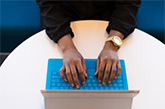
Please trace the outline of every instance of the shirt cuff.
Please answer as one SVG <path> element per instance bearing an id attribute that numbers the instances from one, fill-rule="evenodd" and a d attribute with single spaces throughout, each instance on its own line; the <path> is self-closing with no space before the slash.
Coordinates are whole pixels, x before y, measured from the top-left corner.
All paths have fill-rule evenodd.
<path id="1" fill-rule="evenodd" d="M 109 24 L 106 29 L 106 30 L 109 35 L 111 29 L 121 32 L 124 36 L 123 40 L 124 39 L 128 36 L 128 35 L 134 31 L 134 28 L 130 29 L 129 28 L 129 32 L 128 29 L 126 29 L 123 27 L 113 25 L 109 23 Z"/>
<path id="2" fill-rule="evenodd" d="M 74 33 L 73 33 L 71 28 L 69 27 L 67 28 L 62 31 L 58 31 L 58 33 L 50 34 L 49 31 L 46 30 L 46 32 L 50 38 L 51 39 L 56 43 L 57 43 L 59 39 L 60 39 L 67 34 L 70 34 L 72 39 L 74 37 Z"/>

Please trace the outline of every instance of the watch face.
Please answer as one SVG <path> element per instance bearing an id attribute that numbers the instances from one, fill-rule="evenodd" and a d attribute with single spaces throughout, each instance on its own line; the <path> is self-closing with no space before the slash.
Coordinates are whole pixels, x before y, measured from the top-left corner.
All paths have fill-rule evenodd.
<path id="1" fill-rule="evenodd" d="M 121 39 L 119 37 L 115 36 L 114 39 L 114 40 L 117 45 L 121 45 L 122 43 Z"/>

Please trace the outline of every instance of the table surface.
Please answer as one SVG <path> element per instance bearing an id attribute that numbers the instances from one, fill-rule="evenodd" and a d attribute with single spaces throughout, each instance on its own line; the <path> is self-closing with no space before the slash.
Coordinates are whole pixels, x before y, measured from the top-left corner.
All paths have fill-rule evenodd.
<path id="1" fill-rule="evenodd" d="M 8 57 L 4 62 L 0 68 L 0 109 L 44 109 L 44 99 L 40 91 L 41 89 L 45 89 L 46 76 L 47 70 L 47 62 L 49 58 L 62 58 L 62 54 L 58 46 L 54 42 L 49 39 L 44 30 L 36 34 L 26 40 L 15 49 Z M 165 109 L 164 101 L 165 95 L 165 49 L 165 45 L 153 37 L 135 28 L 135 31 L 127 38 L 123 41 L 123 45 L 118 52 L 120 59 L 124 59 L 126 64 L 127 77 L 129 89 L 132 90 L 136 89 L 141 91 L 138 95 L 134 98 L 132 108 L 135 109 Z M 73 40 L 76 46 L 84 58 L 97 58 L 101 50 L 108 35 L 105 30 L 109 22 L 105 21 L 85 20 L 87 21 L 77 21 L 71 23 L 71 27 L 75 35 Z"/>

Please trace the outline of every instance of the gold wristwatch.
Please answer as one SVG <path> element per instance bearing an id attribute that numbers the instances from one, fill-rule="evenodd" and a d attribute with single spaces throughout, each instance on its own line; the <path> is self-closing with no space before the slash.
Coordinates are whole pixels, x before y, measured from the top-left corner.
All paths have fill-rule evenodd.
<path id="1" fill-rule="evenodd" d="M 113 36 L 109 37 L 106 41 L 107 42 L 112 42 L 113 45 L 120 48 L 122 44 L 122 41 L 119 36 Z"/>

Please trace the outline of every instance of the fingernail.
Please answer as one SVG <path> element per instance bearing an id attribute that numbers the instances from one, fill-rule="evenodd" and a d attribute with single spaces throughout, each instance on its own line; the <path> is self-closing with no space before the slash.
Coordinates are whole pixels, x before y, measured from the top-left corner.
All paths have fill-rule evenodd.
<path id="1" fill-rule="evenodd" d="M 67 79 L 63 79 L 66 81 L 67 81 Z"/>
<path id="2" fill-rule="evenodd" d="M 78 85 L 76 85 L 76 88 L 80 88 L 80 86 Z"/>
<path id="3" fill-rule="evenodd" d="M 74 84 L 72 82 L 71 86 L 74 87 Z"/>
<path id="4" fill-rule="evenodd" d="M 112 81 L 108 81 L 109 85 L 111 82 Z"/>
<path id="5" fill-rule="evenodd" d="M 106 85 L 106 82 L 103 82 L 103 85 Z"/>
<path id="6" fill-rule="evenodd" d="M 115 79 L 117 78 L 116 76 Z"/>
<path id="7" fill-rule="evenodd" d="M 82 83 L 84 86 L 85 82 L 85 81 L 83 81 Z"/>
<path id="8" fill-rule="evenodd" d="M 101 83 L 101 80 L 98 80 L 99 83 Z"/>

